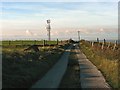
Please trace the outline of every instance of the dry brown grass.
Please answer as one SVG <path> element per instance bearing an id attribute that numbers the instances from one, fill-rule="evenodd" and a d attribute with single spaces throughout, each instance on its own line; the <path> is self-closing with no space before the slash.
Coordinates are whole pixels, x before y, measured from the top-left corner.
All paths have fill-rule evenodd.
<path id="1" fill-rule="evenodd" d="M 99 48 L 95 47 L 91 47 L 91 46 L 88 42 L 82 41 L 83 42 L 79 45 L 82 47 L 80 47 L 81 49 L 85 54 L 89 60 L 93 62 L 102 73 L 106 79 L 109 84 L 114 88 L 116 88 L 120 87 L 120 84 L 118 80 L 119 76 L 118 67 L 119 58 L 118 58 L 119 56 L 118 55 L 119 51 L 115 50 L 115 51 L 108 49 L 102 50 Z"/>
<path id="2" fill-rule="evenodd" d="M 46 52 L 50 50 L 50 48 L 44 49 L 46 50 L 41 50 L 41 51 L 36 53 L 36 52 L 31 51 L 27 52 L 23 52 L 24 48 L 25 47 L 13 47 L 11 48 L 10 46 L 6 47 L 8 46 L 3 47 L 2 58 L 2 87 L 5 88 L 29 88 L 38 80 L 43 77 L 48 70 L 57 62 L 64 51 L 64 49 L 68 47 L 69 45 L 62 46 L 53 50 L 52 48 L 51 53 Z M 43 56 L 42 58 L 38 58 L 41 56 Z"/>

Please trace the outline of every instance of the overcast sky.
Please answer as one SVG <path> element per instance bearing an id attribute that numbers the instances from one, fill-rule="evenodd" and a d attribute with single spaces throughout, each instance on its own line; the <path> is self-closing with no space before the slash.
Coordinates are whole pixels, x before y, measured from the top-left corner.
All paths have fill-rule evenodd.
<path id="1" fill-rule="evenodd" d="M 101 39 L 117 39 L 118 35 L 118 3 L 116 2 L 2 2 L 0 5 L 1 10 L 2 10 L 0 14 L 1 15 L 2 25 L 2 32 L 3 38 L 9 39 L 12 38 L 16 39 L 27 38 L 40 38 L 42 39 L 47 38 L 46 22 L 47 18 L 51 20 L 51 34 L 52 38 L 61 38 L 65 39 L 68 38 L 73 38 L 77 39 L 77 30 L 81 31 L 81 38 L 86 39 L 96 39 L 97 37 Z M 93 0 L 96 1 L 98 0 Z"/>

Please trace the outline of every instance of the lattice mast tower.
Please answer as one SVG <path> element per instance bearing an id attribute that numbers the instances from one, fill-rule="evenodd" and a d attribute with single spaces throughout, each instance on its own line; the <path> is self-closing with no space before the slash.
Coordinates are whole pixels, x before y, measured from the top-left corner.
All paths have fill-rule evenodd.
<path id="1" fill-rule="evenodd" d="M 50 20 L 47 20 L 47 27 L 46 27 L 48 34 L 47 32 L 48 38 L 49 42 L 51 40 L 51 36 L 50 32 L 51 28 L 50 24 Z"/>

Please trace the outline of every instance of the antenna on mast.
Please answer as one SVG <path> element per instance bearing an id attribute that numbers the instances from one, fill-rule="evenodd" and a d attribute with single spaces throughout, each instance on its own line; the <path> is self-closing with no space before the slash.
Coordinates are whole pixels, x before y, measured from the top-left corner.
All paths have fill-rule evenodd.
<path id="1" fill-rule="evenodd" d="M 78 31 L 78 39 L 80 42 L 80 31 Z"/>
<path id="2" fill-rule="evenodd" d="M 51 38 L 50 33 L 51 28 L 50 24 L 50 20 L 47 20 L 47 27 L 46 28 L 48 32 L 47 36 L 48 34 L 48 39 L 50 42 Z"/>

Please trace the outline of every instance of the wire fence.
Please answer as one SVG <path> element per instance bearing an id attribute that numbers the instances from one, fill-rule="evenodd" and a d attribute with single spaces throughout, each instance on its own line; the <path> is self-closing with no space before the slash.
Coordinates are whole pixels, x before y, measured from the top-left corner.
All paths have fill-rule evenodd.
<path id="1" fill-rule="evenodd" d="M 50 41 L 46 40 L 8 40 L 2 41 L 2 46 L 6 46 L 10 45 L 8 46 L 17 45 L 43 45 L 41 46 L 50 45 L 56 45 L 64 43 L 67 41 L 68 43 L 68 40 L 59 40 L 57 39 L 55 40 Z"/>
<path id="2" fill-rule="evenodd" d="M 98 47 L 102 49 L 102 50 L 105 49 L 110 49 L 117 50 L 119 48 L 119 44 L 118 40 L 110 40 L 106 41 L 106 39 L 100 40 L 99 39 L 98 37 L 96 41 L 87 41 L 90 43 L 91 47 Z"/>

